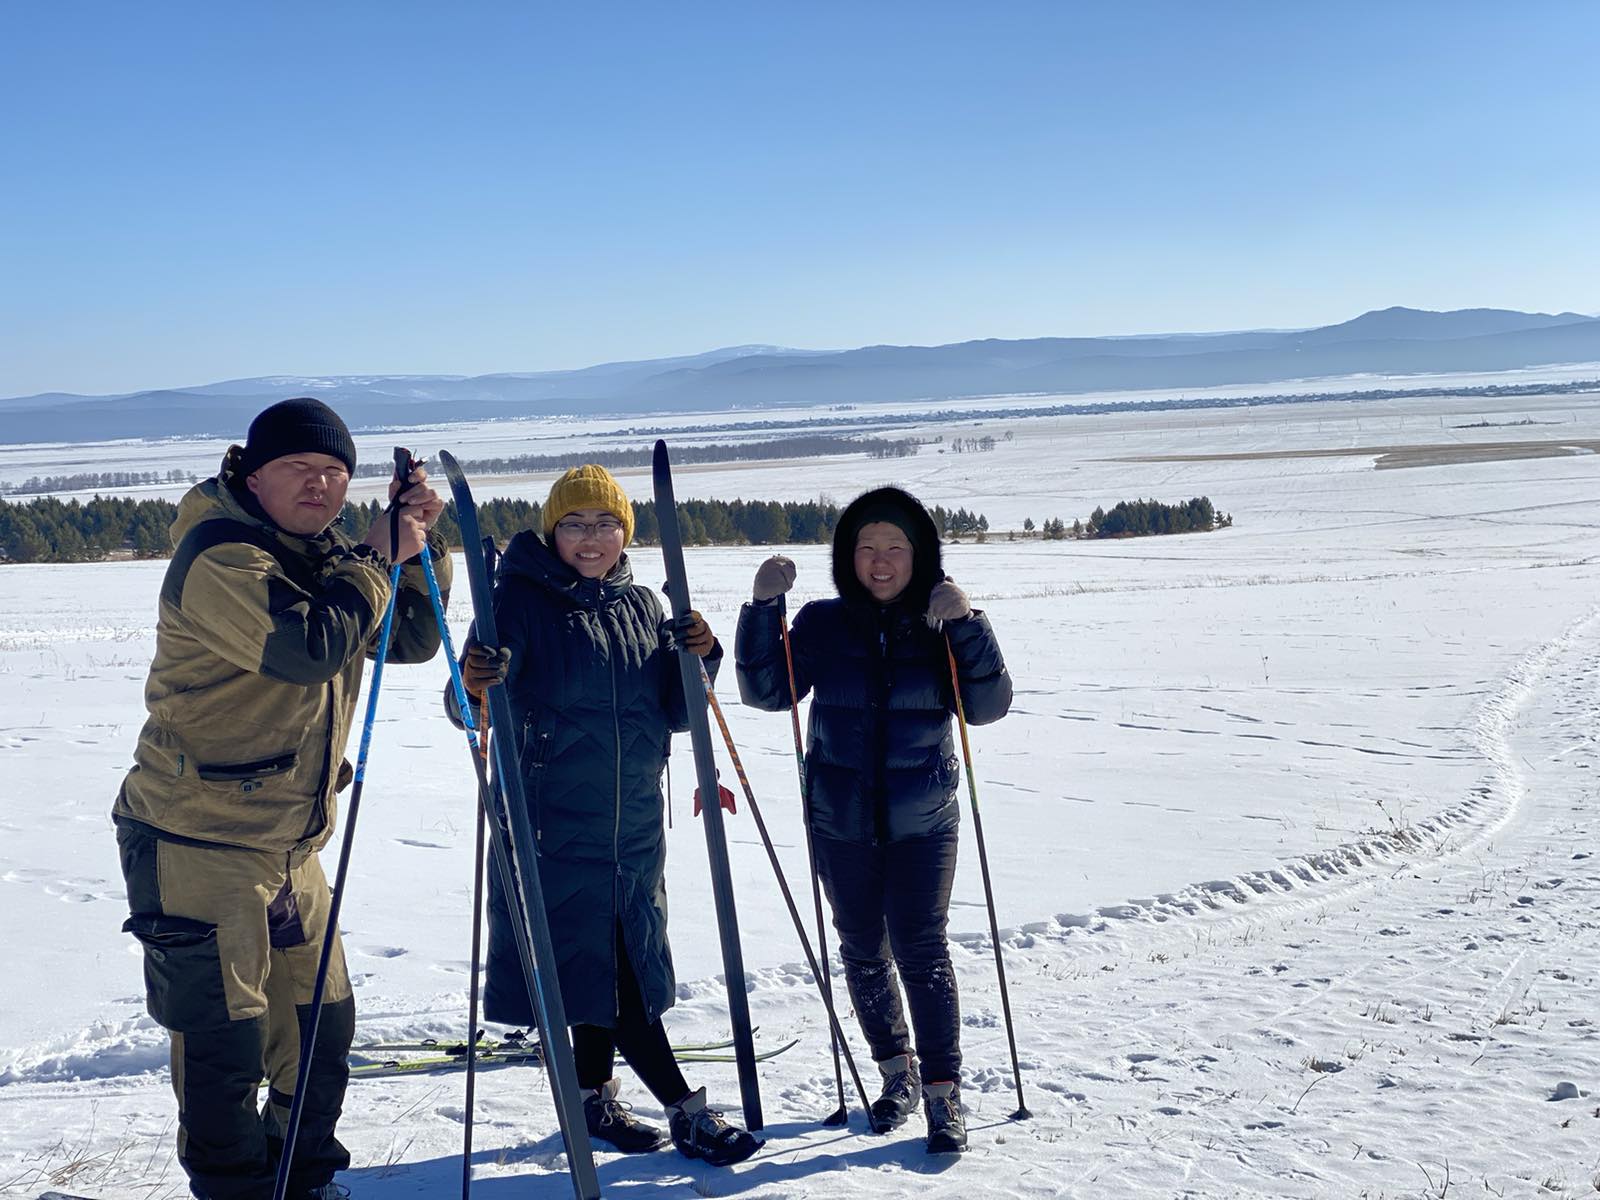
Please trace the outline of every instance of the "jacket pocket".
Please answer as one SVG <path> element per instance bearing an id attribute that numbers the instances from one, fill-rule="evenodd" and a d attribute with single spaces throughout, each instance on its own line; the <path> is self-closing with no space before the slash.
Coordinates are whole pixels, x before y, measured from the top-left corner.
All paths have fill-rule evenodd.
<path id="1" fill-rule="evenodd" d="M 196 764 L 197 776 L 204 781 L 217 784 L 237 784 L 240 790 L 248 793 L 259 789 L 266 779 L 289 772 L 298 765 L 299 757 L 297 752 L 292 751 L 272 757 L 241 763 L 219 764 Z"/>
<path id="2" fill-rule="evenodd" d="M 179 1032 L 195 1032 L 219 1027 L 229 1021 L 217 935 L 217 926 L 203 921 L 157 913 L 135 913 L 124 923 L 123 930 L 134 935 L 143 946 L 148 1010 L 152 1018 L 167 1029 Z"/>

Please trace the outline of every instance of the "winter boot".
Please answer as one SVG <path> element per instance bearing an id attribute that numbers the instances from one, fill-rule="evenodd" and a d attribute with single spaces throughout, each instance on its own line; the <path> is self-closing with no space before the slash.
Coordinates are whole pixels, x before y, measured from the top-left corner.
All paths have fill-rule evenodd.
<path id="1" fill-rule="evenodd" d="M 955 1082 L 926 1083 L 922 1088 L 924 1108 L 927 1124 L 927 1151 L 931 1154 L 959 1154 L 967 1148 L 967 1136 L 960 1102 L 959 1087 Z"/>
<path id="2" fill-rule="evenodd" d="M 662 1142 L 662 1130 L 637 1119 L 631 1113 L 631 1105 L 618 1101 L 619 1081 L 613 1078 L 599 1088 L 584 1091 L 583 1109 L 590 1138 L 608 1143 L 618 1151 L 629 1154 L 655 1150 Z"/>
<path id="3" fill-rule="evenodd" d="M 877 1064 L 883 1080 L 883 1087 L 879 1097 L 871 1104 L 870 1115 L 874 1132 L 886 1133 L 902 1126 L 915 1107 L 921 1090 L 921 1081 L 919 1071 L 910 1054 L 902 1054 Z"/>
<path id="4" fill-rule="evenodd" d="M 705 1088 L 700 1088 L 667 1109 L 671 1138 L 679 1152 L 691 1159 L 700 1159 L 713 1166 L 728 1166 L 746 1160 L 765 1143 L 748 1132 L 725 1121 L 721 1113 L 706 1107 Z"/>

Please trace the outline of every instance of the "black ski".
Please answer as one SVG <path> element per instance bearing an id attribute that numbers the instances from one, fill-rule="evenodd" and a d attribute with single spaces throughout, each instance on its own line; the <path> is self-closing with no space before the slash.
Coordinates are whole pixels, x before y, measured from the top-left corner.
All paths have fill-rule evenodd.
<path id="1" fill-rule="evenodd" d="M 703 814 L 724 968 L 744 1119 L 749 1131 L 759 1131 L 764 1127 L 736 910 L 721 805 L 713 799 L 704 806 Z M 654 446 L 653 467 L 654 497 L 667 576 L 669 598 L 674 618 L 683 618 L 691 608 L 668 452 L 664 441 L 658 440 Z M 678 652 L 698 782 L 702 796 L 718 797 L 718 783 L 700 660 L 682 646 Z"/>
<path id="2" fill-rule="evenodd" d="M 513 746 L 508 738 L 496 736 L 491 741 L 498 787 L 480 790 L 480 801 L 488 806 L 492 848 L 502 879 L 517 885 L 508 891 L 520 902 L 522 922 L 512 921 L 542 1044 L 550 1052 L 544 1056 L 567 1154 L 574 1192 L 578 1200 L 594 1200 L 601 1195 L 578 1089 L 573 1054 L 555 964 L 555 956 L 539 879 L 536 848 Z M 483 645 L 498 646 L 492 590 L 475 506 L 469 485 L 457 461 L 446 451 L 439 454 L 453 494 L 469 579 L 476 638 Z M 495 685 L 487 693 L 492 728 L 503 731 L 515 728 L 504 686 Z"/>

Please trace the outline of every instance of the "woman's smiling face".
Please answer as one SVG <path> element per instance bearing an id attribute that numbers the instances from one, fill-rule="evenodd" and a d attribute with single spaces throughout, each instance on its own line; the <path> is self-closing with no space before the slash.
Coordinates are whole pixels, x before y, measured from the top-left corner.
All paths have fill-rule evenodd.
<path id="1" fill-rule="evenodd" d="M 555 547 L 560 558 L 585 578 L 604 578 L 617 563 L 624 549 L 623 522 L 614 514 L 599 508 L 586 508 L 566 514 L 554 527 Z"/>
<path id="2" fill-rule="evenodd" d="M 912 579 L 914 553 L 908 535 L 895 524 L 888 522 L 873 522 L 863 526 L 857 534 L 854 555 L 854 565 L 857 579 L 880 605 L 891 603 L 902 594 Z"/>

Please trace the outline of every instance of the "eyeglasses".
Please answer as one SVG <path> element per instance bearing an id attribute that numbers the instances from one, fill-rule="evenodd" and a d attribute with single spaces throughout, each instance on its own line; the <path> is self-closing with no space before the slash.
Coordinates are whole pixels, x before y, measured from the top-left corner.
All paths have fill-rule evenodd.
<path id="1" fill-rule="evenodd" d="M 604 517 L 592 523 L 568 519 L 564 519 L 556 523 L 555 528 L 556 533 L 565 539 L 575 541 L 590 536 L 598 538 L 608 538 L 621 534 L 625 526 L 615 517 Z"/>

